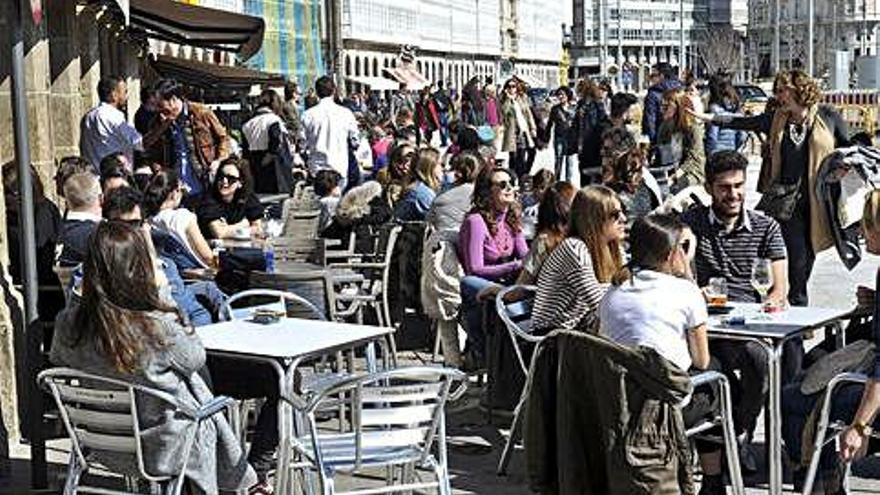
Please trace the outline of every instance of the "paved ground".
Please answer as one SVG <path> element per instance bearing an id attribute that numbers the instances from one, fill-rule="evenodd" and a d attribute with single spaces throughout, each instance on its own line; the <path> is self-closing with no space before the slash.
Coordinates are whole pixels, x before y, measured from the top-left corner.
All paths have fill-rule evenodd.
<path id="1" fill-rule="evenodd" d="M 481 390 L 475 385 L 462 401 L 452 406 L 449 412 L 450 467 L 454 492 L 458 494 L 487 494 L 522 495 L 530 493 L 525 483 L 522 449 L 515 452 L 507 477 L 495 476 L 495 468 L 507 430 L 504 425 L 492 424 L 478 406 Z M 830 307 L 849 307 L 855 302 L 854 291 L 857 284 L 872 285 L 878 263 L 876 258 L 868 257 L 851 272 L 844 268 L 832 250 L 819 256 L 810 287 L 811 298 L 814 305 Z M 853 493 L 880 493 L 880 459 L 874 458 L 855 465 L 852 483 Z M 13 446 L 13 478 L 4 482 L 0 480 L 0 493 L 25 493 L 28 485 L 28 449 L 24 446 Z M 50 459 L 52 463 L 50 477 L 53 487 L 59 487 L 67 454 L 67 443 L 62 440 L 50 443 Z M 763 476 L 748 480 L 750 494 L 766 492 Z M 548 151 L 538 154 L 536 167 L 552 165 L 552 156 Z M 415 361 L 426 358 L 426 354 L 409 352 L 406 359 Z M 373 483 L 382 478 L 380 472 L 371 479 L 357 479 L 358 483 Z M 756 162 L 749 173 L 753 183 L 757 176 Z M 757 202 L 756 194 L 750 193 L 750 203 Z M 351 484 L 352 480 L 342 481 L 342 487 Z M 763 442 L 763 435 L 759 435 L 758 442 Z"/>

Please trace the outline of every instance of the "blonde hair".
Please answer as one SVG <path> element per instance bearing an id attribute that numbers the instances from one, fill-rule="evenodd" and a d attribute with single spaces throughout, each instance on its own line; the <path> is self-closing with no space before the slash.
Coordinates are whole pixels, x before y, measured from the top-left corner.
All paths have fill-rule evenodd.
<path id="1" fill-rule="evenodd" d="M 622 247 L 619 241 L 605 243 L 601 241 L 602 233 L 608 221 L 614 219 L 613 215 L 622 207 L 615 192 L 606 186 L 592 185 L 583 188 L 576 194 L 571 206 L 569 236 L 578 238 L 585 242 L 590 253 L 596 278 L 602 283 L 609 283 L 617 272 L 623 267 Z"/>
<path id="2" fill-rule="evenodd" d="M 865 203 L 861 223 L 863 230 L 868 231 L 877 232 L 880 228 L 880 189 L 873 189 L 865 195 Z"/>
<path id="3" fill-rule="evenodd" d="M 435 168 L 440 164 L 440 152 L 435 148 L 425 148 L 418 151 L 417 155 L 413 159 L 413 163 L 410 169 L 411 177 L 411 186 L 418 180 L 423 182 L 433 190 L 438 191 L 441 185 L 434 173 Z"/>

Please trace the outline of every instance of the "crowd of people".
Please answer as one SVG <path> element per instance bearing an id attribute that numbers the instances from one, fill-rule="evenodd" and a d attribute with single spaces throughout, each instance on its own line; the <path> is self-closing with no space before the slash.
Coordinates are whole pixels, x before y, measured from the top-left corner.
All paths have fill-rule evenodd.
<path id="1" fill-rule="evenodd" d="M 647 346 L 683 371 L 721 370 L 733 381 L 734 419 L 744 469 L 757 469 L 751 442 L 767 388 L 767 359 L 756 343 L 708 341 L 705 289 L 716 279 L 723 278 L 731 301 L 761 303 L 772 309 L 808 304 L 807 285 L 817 253 L 831 246 L 829 224 L 814 187 L 819 164 L 831 151 L 850 142 L 847 127 L 835 109 L 820 105 L 818 84 L 799 70 L 777 74 L 773 98 L 764 113 L 746 116 L 728 75 L 711 77 L 708 101 L 703 102 L 690 76 L 679 82 L 676 69 L 663 63 L 656 65 L 644 104 L 633 94 L 613 91 L 608 82 L 587 80 L 554 91 L 549 103 L 533 101 L 524 82 L 514 76 L 499 87 L 475 77 L 459 92 L 440 84 L 414 92 L 400 90 L 387 99 L 355 92 L 342 99 L 332 77 L 319 77 L 301 109 L 299 87 L 263 91 L 241 129 L 231 133 L 209 107 L 187 99 L 184 86 L 167 78 L 145 88 L 132 126 L 125 119 L 126 86 L 122 78 L 104 77 L 97 88 L 101 103 L 82 118 L 80 156 L 60 160 L 55 184 L 66 205 L 63 215 L 35 179 L 37 229 L 42 283 L 53 283 L 52 265 L 73 270 L 73 296 L 57 319 L 52 361 L 110 375 L 134 376 L 187 400 L 200 401 L 214 392 L 269 398 L 260 413 L 254 445 L 246 457 L 221 423 L 201 432 L 193 455 L 211 463 L 194 462 L 190 480 L 203 490 L 250 488 L 251 493 L 272 493 L 267 478 L 276 444 L 277 391 L 249 388 L 230 364 L 210 360 L 190 327 L 216 322 L 224 295 L 215 282 L 182 283 L 185 269 L 218 268 L 213 240 L 267 237 L 266 214 L 257 194 L 292 193 L 295 182 L 306 181 L 319 199 L 321 237 L 347 240 L 354 234 L 357 250 L 369 249 L 367 239 L 388 222 L 425 222 L 430 232 L 440 233 L 452 258 L 460 322 L 467 334 L 466 348 L 449 350 L 446 364 L 477 370 L 486 362 L 486 306 L 502 286 L 535 285 L 532 325 L 536 335 L 560 329 L 596 333 L 626 346 Z M 800 458 L 798 433 L 816 398 L 798 396 L 794 390 L 810 361 L 798 339 L 784 348 L 786 443 L 793 458 Z M 861 404 L 855 391 L 837 413 L 848 419 L 857 408 L 855 424 L 843 437 L 842 456 L 850 459 L 867 442 L 864 433 L 877 414 L 879 387 L 872 381 Z M 761 177 L 762 213 L 745 208 L 748 160 L 742 152 L 748 131 L 767 136 Z M 703 473 L 702 494 L 724 493 L 719 445 L 698 443 Z M 869 251 L 878 251 L 880 196 L 872 192 L 863 219 Z M 705 400 L 694 400 L 683 413 L 688 425 L 718 411 L 710 390 L 697 389 Z M 764 297 L 753 288 L 751 276 L 754 260 L 768 260 L 773 284 Z M 552 145 L 555 169 L 533 171 L 537 149 Z M 14 192 L 15 168 L 3 167 L 5 191 Z M 833 472 L 833 456 L 826 456 L 824 468 Z M 169 460 L 159 457 L 149 460 L 160 467 Z"/>

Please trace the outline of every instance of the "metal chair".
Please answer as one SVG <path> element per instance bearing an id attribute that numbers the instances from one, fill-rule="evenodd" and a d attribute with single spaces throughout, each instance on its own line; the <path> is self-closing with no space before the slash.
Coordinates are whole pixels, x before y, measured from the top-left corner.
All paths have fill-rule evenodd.
<path id="1" fill-rule="evenodd" d="M 694 387 L 711 384 L 715 384 L 720 397 L 720 410 L 718 416 L 711 418 L 706 418 L 686 431 L 686 435 L 691 439 L 719 424 L 722 426 L 723 440 L 727 460 L 728 472 L 734 495 L 745 495 L 739 460 L 738 447 L 733 421 L 733 410 L 729 382 L 726 376 L 716 371 L 705 371 L 692 377 L 691 382 Z M 683 408 L 690 400 L 690 396 L 682 403 Z"/>
<path id="2" fill-rule="evenodd" d="M 400 225 L 389 225 L 380 230 L 376 251 L 371 254 L 363 255 L 364 261 L 344 263 L 331 263 L 327 266 L 332 269 L 345 269 L 364 274 L 364 281 L 352 286 L 358 289 L 354 292 L 336 292 L 335 297 L 338 302 L 359 302 L 374 309 L 379 326 L 393 326 L 388 299 L 388 287 L 393 253 L 395 244 L 402 229 Z M 396 350 L 392 342 L 392 349 L 396 356 Z"/>
<path id="3" fill-rule="evenodd" d="M 229 297 L 224 303 L 220 315 L 222 320 L 237 320 L 247 318 L 257 309 L 274 309 L 288 314 L 288 304 L 301 307 L 306 317 L 318 320 L 327 320 L 325 316 L 313 303 L 293 292 L 262 288 L 257 288 L 240 292 Z M 278 299 L 275 302 L 240 308 L 233 308 L 233 304 L 239 301 L 257 298 Z"/>
<path id="4" fill-rule="evenodd" d="M 804 484 L 802 493 L 806 495 L 811 494 L 820 460 L 822 449 L 830 442 L 836 440 L 839 435 L 849 426 L 841 421 L 830 423 L 830 414 L 833 395 L 839 385 L 850 383 L 866 384 L 868 380 L 867 375 L 854 373 L 842 373 L 837 375 L 828 383 L 823 399 L 822 406 L 817 424 L 813 447 L 813 451 Z M 849 466 L 847 466 L 844 480 L 844 485 L 849 473 Z M 828 430 L 832 431 L 831 437 L 826 439 Z M 877 434 L 872 434 L 872 438 L 878 438 Z"/>
<path id="5" fill-rule="evenodd" d="M 358 472 L 367 467 L 400 468 L 401 474 L 398 480 L 393 479 L 386 480 L 386 486 L 356 490 L 344 493 L 363 494 L 405 492 L 435 488 L 442 494 L 451 494 L 447 463 L 445 419 L 445 407 L 447 400 L 454 400 L 464 393 L 466 374 L 456 370 L 436 367 L 403 368 L 371 374 L 352 376 L 305 399 L 289 398 L 294 406 L 305 418 L 308 435 L 292 438 L 292 445 L 282 447 L 291 449 L 302 460 L 289 466 L 294 470 L 317 474 L 319 492 L 327 495 L 336 494 L 334 475 L 342 469 Z M 353 431 L 339 434 L 319 432 L 315 414 L 322 404 L 341 394 L 353 396 Z M 415 467 L 431 470 L 435 479 L 431 481 L 416 480 Z M 451 394 L 452 386 L 457 382 L 461 385 Z"/>
<path id="6" fill-rule="evenodd" d="M 81 476 L 94 466 L 110 469 L 100 458 L 120 459 L 130 455 L 136 460 L 137 472 L 119 473 L 126 476 L 130 488 L 135 477 L 159 486 L 160 493 L 171 495 L 180 494 L 184 483 L 186 468 L 199 424 L 227 408 L 233 401 L 227 397 L 217 397 L 196 409 L 187 404 L 181 403 L 165 392 L 125 381 L 86 373 L 67 368 L 52 368 L 38 374 L 38 382 L 52 393 L 72 444 L 64 490 L 64 495 L 78 493 L 127 494 L 131 492 L 81 485 Z M 192 423 L 183 440 L 182 461 L 179 473 L 159 474 L 147 472 L 144 463 L 144 448 L 137 407 L 146 400 L 161 402 L 175 412 L 175 417 L 184 418 Z"/>
<path id="7" fill-rule="evenodd" d="M 530 367 L 523 356 L 523 350 L 519 347 L 524 344 L 536 344 L 544 340 L 542 336 L 531 335 L 531 319 L 532 301 L 536 290 L 536 286 L 514 285 L 503 289 L 497 293 L 495 301 L 497 314 L 508 331 L 517 360 L 524 375 L 527 379 Z M 524 389 L 516 406 L 508 438 L 506 442 L 496 471 L 498 475 L 505 475 L 513 449 L 520 433 L 522 419 L 521 410 L 527 398 L 526 390 Z M 507 302 L 511 294 L 518 294 L 522 296 L 515 301 Z"/>

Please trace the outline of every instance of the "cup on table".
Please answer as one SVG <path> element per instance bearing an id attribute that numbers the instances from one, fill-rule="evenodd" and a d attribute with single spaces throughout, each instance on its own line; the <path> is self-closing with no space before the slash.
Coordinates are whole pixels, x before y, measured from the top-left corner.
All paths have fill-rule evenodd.
<path id="1" fill-rule="evenodd" d="M 726 279 L 722 277 L 714 277 L 709 279 L 709 281 L 705 291 L 709 307 L 710 306 L 722 307 L 727 305 L 728 301 L 728 288 Z"/>

